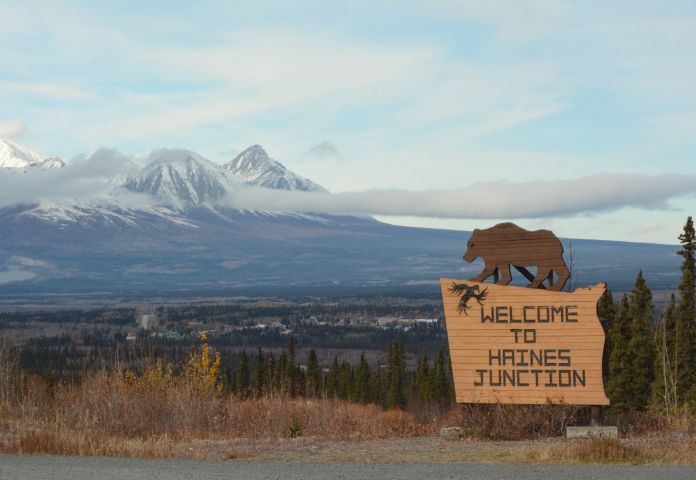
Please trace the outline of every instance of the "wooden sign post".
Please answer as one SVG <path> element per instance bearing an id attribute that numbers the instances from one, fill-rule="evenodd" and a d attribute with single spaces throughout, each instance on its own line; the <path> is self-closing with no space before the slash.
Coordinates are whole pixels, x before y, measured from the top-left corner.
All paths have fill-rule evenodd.
<path id="1" fill-rule="evenodd" d="M 609 401 L 604 392 L 602 372 L 602 358 L 605 336 L 597 314 L 597 304 L 605 289 L 604 284 L 578 289 L 573 292 L 559 292 L 570 275 L 563 261 L 563 249 L 558 239 L 548 230 L 529 232 L 511 224 L 502 224 L 486 231 L 478 230 L 471 237 L 465 259 L 471 261 L 480 256 L 484 256 L 485 270 L 471 281 L 441 278 L 441 285 L 456 398 L 458 403 L 483 403 L 608 405 Z M 531 281 L 529 287 L 510 286 L 512 265 Z M 495 284 L 485 284 L 482 280 L 502 272 Z M 536 267 L 536 276 L 530 273 L 526 267 Z M 554 272 L 560 278 L 553 282 Z M 546 288 L 541 288 L 546 280 Z"/>

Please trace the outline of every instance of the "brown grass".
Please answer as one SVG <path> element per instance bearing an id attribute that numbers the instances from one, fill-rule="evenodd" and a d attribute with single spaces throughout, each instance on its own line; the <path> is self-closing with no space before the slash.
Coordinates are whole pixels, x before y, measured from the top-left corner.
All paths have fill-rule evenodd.
<path id="1" fill-rule="evenodd" d="M 438 462 L 463 461 L 579 463 L 656 463 L 678 465 L 696 465 L 696 439 L 693 419 L 686 413 L 680 417 L 669 419 L 646 413 L 651 418 L 635 421 L 641 436 L 620 440 L 602 438 L 568 441 L 559 438 L 567 424 L 577 419 L 578 408 L 566 406 L 540 406 L 530 407 L 497 405 L 455 408 L 450 410 L 411 405 L 411 413 L 399 410 L 384 411 L 379 406 L 354 404 L 334 399 L 310 399 L 273 396 L 256 399 L 243 399 L 223 393 L 209 380 L 210 370 L 196 365 L 180 375 L 173 375 L 169 368 L 156 364 L 137 376 L 131 372 L 100 373 L 85 377 L 80 384 L 49 384 L 40 379 L 22 374 L 0 348 L 0 452 L 24 454 L 93 455 L 218 459 L 249 458 L 343 461 Z M 463 427 L 467 440 L 460 442 L 447 442 L 437 438 L 440 427 L 456 425 Z M 204 364 L 215 365 L 209 357 Z"/>
<path id="2" fill-rule="evenodd" d="M 431 435 L 437 432 L 441 424 L 437 422 L 424 422 L 411 414 L 400 410 L 386 411 L 375 405 L 360 405 L 332 399 L 295 399 L 275 397 L 246 400 L 233 396 L 214 393 L 202 394 L 188 383 L 175 379 L 160 387 L 135 385 L 122 375 L 97 374 L 84 380 L 82 384 L 48 387 L 38 379 L 29 379 L 21 397 L 0 407 L 0 451 L 18 453 L 38 453 L 92 455 L 128 455 L 131 450 L 141 450 L 144 445 L 155 445 L 152 456 L 172 456 L 160 444 L 173 444 L 196 440 L 219 440 L 242 439 L 246 441 L 287 439 L 292 436 L 298 436 L 338 440 L 356 440 Z"/>
<path id="3" fill-rule="evenodd" d="M 535 460 L 552 463 L 611 464 L 635 464 L 650 463 L 651 456 L 641 449 L 627 444 L 615 438 L 597 437 L 586 439 L 579 439 L 542 449 L 530 452 L 530 458 Z"/>

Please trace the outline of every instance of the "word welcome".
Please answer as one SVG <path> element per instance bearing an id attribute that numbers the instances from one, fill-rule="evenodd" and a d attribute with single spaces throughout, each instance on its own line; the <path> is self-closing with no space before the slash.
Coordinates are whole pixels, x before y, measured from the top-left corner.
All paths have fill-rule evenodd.
<path id="1" fill-rule="evenodd" d="M 498 306 L 486 308 L 481 305 L 481 323 L 554 323 L 558 322 L 569 323 L 577 323 L 577 305 L 562 305 L 558 306 L 548 305 L 543 305 L 539 306 L 524 306 L 520 307 L 508 306 Z"/>

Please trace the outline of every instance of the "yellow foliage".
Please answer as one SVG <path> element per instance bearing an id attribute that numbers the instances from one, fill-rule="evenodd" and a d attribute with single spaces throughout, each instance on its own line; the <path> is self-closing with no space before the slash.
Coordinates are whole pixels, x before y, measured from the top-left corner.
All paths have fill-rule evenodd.
<path id="1" fill-rule="evenodd" d="M 215 353 L 213 358 L 211 358 L 211 353 L 205 333 L 201 333 L 199 338 L 201 342 L 200 347 L 192 352 L 188 360 L 187 366 L 188 380 L 190 385 L 195 392 L 202 395 L 215 394 L 220 392 L 222 387 L 218 382 L 218 377 L 221 360 L 219 352 Z"/>
<path id="2" fill-rule="evenodd" d="M 145 369 L 142 376 L 138 377 L 132 370 L 127 370 L 124 375 L 125 383 L 139 391 L 164 391 L 171 386 L 174 380 L 173 368 L 171 364 L 163 365 L 161 361 L 157 361 L 157 363 Z"/>

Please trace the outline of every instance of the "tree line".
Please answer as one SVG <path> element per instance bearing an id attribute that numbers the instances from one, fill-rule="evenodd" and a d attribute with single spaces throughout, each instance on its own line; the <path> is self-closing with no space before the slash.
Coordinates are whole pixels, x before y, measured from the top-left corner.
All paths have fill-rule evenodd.
<path id="1" fill-rule="evenodd" d="M 404 344 L 394 343 L 390 345 L 384 363 L 369 364 L 363 352 L 357 365 L 352 365 L 346 360 L 340 361 L 336 356 L 327 370 L 320 366 L 315 349 L 309 349 L 305 364 L 296 364 L 295 341 L 291 336 L 287 348 L 276 357 L 273 352 L 265 352 L 260 347 L 253 356 L 243 350 L 231 365 L 223 365 L 222 372 L 224 389 L 243 398 L 258 398 L 270 395 L 277 395 L 294 397 L 301 396 L 312 398 L 338 398 L 356 403 L 372 403 L 380 405 L 384 408 L 404 408 L 411 402 L 429 405 L 450 405 L 453 401 L 454 393 L 450 366 L 444 350 L 440 349 L 432 362 L 425 351 L 420 354 L 415 369 L 407 369 Z"/>
<path id="2" fill-rule="evenodd" d="M 612 412 L 618 414 L 644 411 L 653 406 L 669 414 L 675 414 L 690 406 L 696 407 L 696 281 L 696 238 L 692 216 L 688 218 L 679 237 L 681 248 L 677 253 L 682 257 L 681 276 L 676 295 L 672 294 L 667 307 L 657 322 L 653 321 L 654 310 L 653 297 L 641 270 L 636 277 L 634 288 L 615 303 L 611 292 L 607 290 L 601 299 L 598 308 L 599 317 L 607 332 L 607 342 L 605 348 L 605 380 Z"/>

